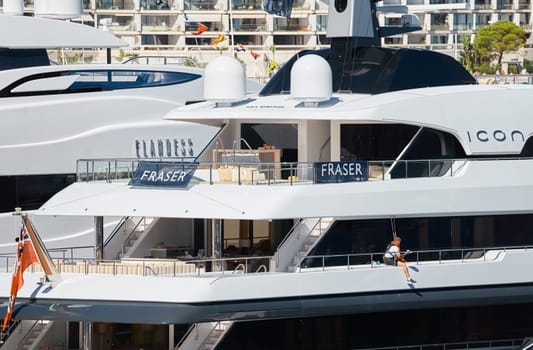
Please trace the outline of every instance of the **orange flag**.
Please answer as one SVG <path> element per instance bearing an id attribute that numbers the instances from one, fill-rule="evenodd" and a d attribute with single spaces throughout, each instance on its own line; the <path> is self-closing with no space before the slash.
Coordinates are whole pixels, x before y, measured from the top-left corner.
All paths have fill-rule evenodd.
<path id="1" fill-rule="evenodd" d="M 208 27 L 205 25 L 201 23 L 199 23 L 198 26 L 197 31 L 196 31 L 191 34 L 195 35 L 199 35 L 208 30 Z"/>
<path id="2" fill-rule="evenodd" d="M 212 45 L 216 45 L 226 40 L 226 37 L 224 35 L 220 34 L 219 34 L 217 38 L 212 40 L 211 43 Z"/>
<path id="3" fill-rule="evenodd" d="M 255 61 L 259 56 L 260 58 L 260 54 L 257 53 L 251 50 L 250 49 L 250 53 L 254 59 Z"/>
<path id="4" fill-rule="evenodd" d="M 23 273 L 25 269 L 38 261 L 37 255 L 26 229 L 24 223 L 21 229 L 20 236 L 17 240 L 17 259 L 15 263 L 12 279 L 8 307 L 2 326 L 2 332 L 5 332 L 9 322 L 11 320 L 14 308 L 17 293 L 22 287 L 24 283 L 23 277 Z"/>

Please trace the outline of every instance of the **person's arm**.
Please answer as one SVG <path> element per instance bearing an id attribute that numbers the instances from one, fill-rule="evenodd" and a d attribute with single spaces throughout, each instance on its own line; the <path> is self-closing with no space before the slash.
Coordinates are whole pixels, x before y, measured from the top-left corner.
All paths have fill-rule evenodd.
<path id="1" fill-rule="evenodd" d="M 407 250 L 403 253 L 398 252 L 397 255 L 397 259 L 401 261 L 405 261 L 405 257 L 412 252 L 409 251 L 411 250 Z"/>

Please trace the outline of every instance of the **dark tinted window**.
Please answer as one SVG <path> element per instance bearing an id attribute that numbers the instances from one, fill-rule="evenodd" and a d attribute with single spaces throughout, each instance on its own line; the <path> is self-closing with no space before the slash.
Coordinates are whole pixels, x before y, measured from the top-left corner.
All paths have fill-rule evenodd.
<path id="1" fill-rule="evenodd" d="M 338 12 L 344 12 L 346 10 L 347 4 L 347 0 L 335 0 L 335 8 L 337 11 Z"/>
<path id="2" fill-rule="evenodd" d="M 0 49 L 0 70 L 4 70 L 17 68 L 37 66 L 46 66 L 50 64 L 48 55 L 45 49 L 40 49 L 15 50 L 7 49 Z"/>
<path id="3" fill-rule="evenodd" d="M 60 174 L 56 175 L 39 175 L 17 176 L 0 176 L 0 188 L 2 195 L 0 198 L 0 212 L 8 212 L 13 211 L 15 207 L 20 207 L 24 210 L 29 210 L 38 208 L 56 193 L 67 186 L 75 182 L 75 175 L 65 174 Z"/>
<path id="4" fill-rule="evenodd" d="M 466 158 L 466 155 L 462 147 L 454 136 L 440 131 L 427 128 L 423 128 L 410 145 L 401 158 L 410 162 L 398 162 L 390 172 L 392 178 L 416 177 L 437 176 L 441 176 L 448 172 L 452 165 L 452 161 L 445 161 L 439 162 L 438 159 L 445 159 Z M 430 162 L 427 160 L 436 160 Z"/>
<path id="5" fill-rule="evenodd" d="M 351 51 L 342 47 L 336 47 L 335 44 L 340 45 L 345 42 L 332 43 L 337 51 L 348 51 L 348 54 L 337 57 L 332 57 L 330 50 L 304 51 L 291 58 L 271 79 L 261 91 L 260 95 L 269 95 L 290 91 L 290 71 L 298 56 L 309 54 L 316 54 L 325 58 L 331 66 L 333 75 L 333 91 L 341 90 L 362 93 L 374 94 L 416 88 L 451 85 L 476 84 L 475 79 L 456 61 L 452 57 L 432 51 L 411 49 L 392 49 L 376 47 L 360 47 Z"/>
<path id="6" fill-rule="evenodd" d="M 70 71 L 54 72 L 37 74 L 23 78 L 9 85 L 0 92 L 0 97 L 41 95 L 47 94 L 86 92 L 151 87 L 163 86 L 184 83 L 198 79 L 202 76 L 198 74 L 179 72 L 155 71 L 121 70 L 82 70 L 78 71 Z M 30 84 L 43 80 L 60 77 L 68 77 L 71 76 L 78 76 L 72 81 L 67 79 L 65 85 L 61 82 L 51 85 L 56 87 L 44 91 L 34 88 L 32 84 L 28 89 L 25 84 Z"/>
<path id="7" fill-rule="evenodd" d="M 371 124 L 367 125 L 353 124 L 343 124 L 341 127 L 341 160 L 393 160 L 397 158 L 402 150 L 406 147 L 408 143 L 413 137 L 419 128 L 415 126 L 395 124 Z"/>
<path id="8" fill-rule="evenodd" d="M 521 156 L 526 157 L 533 157 L 533 137 L 527 140 L 526 143 L 523 148 L 521 154 Z"/>
<path id="9" fill-rule="evenodd" d="M 77 71 L 69 72 L 68 75 L 80 75 L 76 82 L 68 90 L 75 91 L 80 89 L 95 88 L 97 87 L 103 90 L 110 90 L 136 88 L 161 86 L 165 85 L 180 84 L 200 78 L 200 75 L 180 72 L 152 71 L 136 71 L 118 70 L 116 71 Z"/>
<path id="10" fill-rule="evenodd" d="M 533 214 L 513 215 L 475 216 L 453 217 L 409 218 L 395 220 L 397 233 L 402 239 L 402 249 L 421 250 L 504 247 L 533 245 Z M 383 253 L 392 237 L 391 219 L 377 219 L 375 220 L 357 220 L 337 221 L 309 255 L 345 254 L 358 253 Z"/>

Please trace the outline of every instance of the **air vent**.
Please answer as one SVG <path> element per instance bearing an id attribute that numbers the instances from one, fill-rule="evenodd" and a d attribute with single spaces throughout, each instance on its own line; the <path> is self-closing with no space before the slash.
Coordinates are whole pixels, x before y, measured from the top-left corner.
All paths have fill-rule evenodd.
<path id="1" fill-rule="evenodd" d="M 332 93 L 332 72 L 328 62 L 323 58 L 317 55 L 311 54 L 300 57 L 294 64 L 291 70 L 291 98 L 302 101 L 306 104 L 315 105 L 321 102 L 330 100 Z"/>
<path id="2" fill-rule="evenodd" d="M 219 56 L 210 62 L 205 69 L 204 76 L 204 99 L 211 101 L 215 101 L 219 105 L 229 105 L 244 99 L 246 92 L 246 77 L 243 65 L 236 59 L 229 56 Z"/>

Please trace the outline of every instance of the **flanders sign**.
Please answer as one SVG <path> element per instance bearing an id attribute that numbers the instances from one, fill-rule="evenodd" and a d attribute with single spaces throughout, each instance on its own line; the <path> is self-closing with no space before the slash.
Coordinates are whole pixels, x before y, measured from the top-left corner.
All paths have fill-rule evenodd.
<path id="1" fill-rule="evenodd" d="M 367 161 L 344 161 L 342 162 L 314 162 L 315 180 L 316 183 L 339 183 L 343 182 L 368 181 L 369 166 Z"/>
<path id="2" fill-rule="evenodd" d="M 163 187 L 186 188 L 199 164 L 194 162 L 160 162 L 140 161 L 136 170 L 129 184 L 133 186 Z"/>

